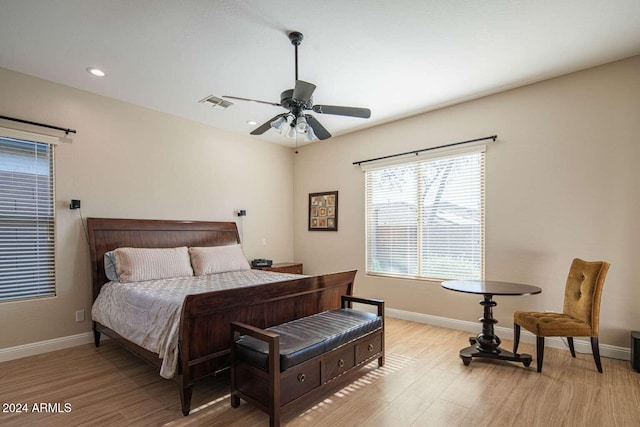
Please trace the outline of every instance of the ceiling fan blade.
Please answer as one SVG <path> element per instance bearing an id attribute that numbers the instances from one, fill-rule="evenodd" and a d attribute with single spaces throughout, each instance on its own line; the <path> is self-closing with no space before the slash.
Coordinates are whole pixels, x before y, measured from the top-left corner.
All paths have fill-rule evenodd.
<path id="1" fill-rule="evenodd" d="M 332 136 L 327 129 L 322 126 L 319 121 L 316 120 L 313 116 L 309 115 L 305 115 L 307 122 L 312 128 L 314 133 L 320 140 L 324 140 L 329 138 Z"/>
<path id="2" fill-rule="evenodd" d="M 287 115 L 287 113 L 283 113 L 275 116 L 260 126 L 255 129 L 249 134 L 254 135 L 261 135 L 265 132 L 271 128 L 271 123 L 281 117 L 283 117 Z"/>
<path id="3" fill-rule="evenodd" d="M 292 96 L 292 100 L 299 101 L 306 103 L 310 100 L 313 93 L 316 88 L 316 85 L 300 80 L 296 80 L 296 82 Z"/>
<path id="4" fill-rule="evenodd" d="M 223 99 L 224 98 L 239 100 L 253 102 L 271 105 L 274 106 L 281 106 L 281 104 L 277 103 L 270 102 L 252 99 L 245 98 L 232 96 L 222 95 Z"/>
<path id="5" fill-rule="evenodd" d="M 320 105 L 314 105 L 312 108 L 314 112 L 322 114 L 327 114 L 347 116 L 363 118 L 370 118 L 371 114 L 371 110 L 367 108 L 349 107 L 340 106 Z"/>

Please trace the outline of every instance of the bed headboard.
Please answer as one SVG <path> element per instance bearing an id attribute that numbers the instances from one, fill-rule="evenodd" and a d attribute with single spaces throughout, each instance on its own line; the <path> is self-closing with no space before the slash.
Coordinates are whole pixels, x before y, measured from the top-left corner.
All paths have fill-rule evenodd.
<path id="1" fill-rule="evenodd" d="M 111 250 L 121 247 L 154 248 L 167 248 L 183 246 L 222 246 L 240 243 L 236 222 L 215 222 L 160 220 L 120 219 L 104 218 L 88 218 L 87 223 L 89 240 L 93 295 L 92 301 L 96 299 L 102 285 L 108 282 L 104 269 L 104 253 Z"/>

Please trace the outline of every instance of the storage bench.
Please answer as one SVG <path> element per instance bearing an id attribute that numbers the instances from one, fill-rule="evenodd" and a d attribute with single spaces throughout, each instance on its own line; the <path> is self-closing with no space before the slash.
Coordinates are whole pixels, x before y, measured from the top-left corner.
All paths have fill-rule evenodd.
<path id="1" fill-rule="evenodd" d="M 358 369 L 377 358 L 379 367 L 384 365 L 384 301 L 368 299 L 342 295 L 341 308 L 301 318 L 266 329 L 262 329 L 238 322 L 231 322 L 231 337 L 234 344 L 231 348 L 231 406 L 238 407 L 242 399 L 270 414 L 270 426 L 279 426 L 281 410 L 294 402 L 320 394 L 328 387 L 343 383 L 358 374 Z M 353 302 L 377 306 L 377 313 L 354 310 L 351 306 Z"/>

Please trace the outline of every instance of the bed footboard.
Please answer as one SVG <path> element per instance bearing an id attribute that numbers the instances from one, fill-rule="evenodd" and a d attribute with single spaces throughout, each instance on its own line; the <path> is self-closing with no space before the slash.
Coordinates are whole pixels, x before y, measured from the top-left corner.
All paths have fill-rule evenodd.
<path id="1" fill-rule="evenodd" d="M 232 321 L 239 321 L 265 328 L 324 311 L 341 308 L 341 295 L 352 295 L 356 270 L 318 276 L 314 276 L 256 286 L 188 296 L 183 307 L 179 343 L 180 362 L 178 380 L 180 384 L 183 415 L 188 415 L 190 408 L 191 391 L 195 381 L 228 368 L 229 364 L 231 342 L 228 332 Z"/>

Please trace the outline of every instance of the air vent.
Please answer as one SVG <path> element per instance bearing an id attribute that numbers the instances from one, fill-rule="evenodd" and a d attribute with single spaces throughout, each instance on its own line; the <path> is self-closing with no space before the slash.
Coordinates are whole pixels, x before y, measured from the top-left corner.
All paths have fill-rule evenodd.
<path id="1" fill-rule="evenodd" d="M 199 101 L 199 103 L 203 103 L 204 104 L 208 103 L 212 105 L 212 107 L 217 108 L 225 108 L 225 109 L 232 105 L 233 105 L 233 103 L 218 97 L 211 95 L 210 95 Z"/>

